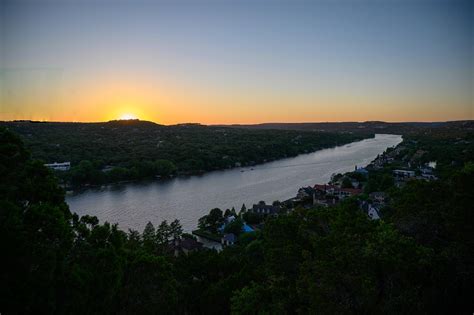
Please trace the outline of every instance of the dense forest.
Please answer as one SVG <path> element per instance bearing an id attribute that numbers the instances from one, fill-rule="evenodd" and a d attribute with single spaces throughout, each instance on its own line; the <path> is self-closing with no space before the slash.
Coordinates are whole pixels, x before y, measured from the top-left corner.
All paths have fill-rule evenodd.
<path id="1" fill-rule="evenodd" d="M 203 250 L 175 257 L 168 246 L 176 239 L 189 236 L 183 235 L 178 222 L 164 223 L 155 228 L 149 223 L 143 232 L 119 230 L 115 224 L 99 224 L 97 218 L 88 216 L 80 217 L 70 212 L 54 175 L 36 160 L 32 159 L 19 137 L 6 129 L 0 129 L 0 249 L 3 254 L 0 275 L 0 313 L 5 314 L 25 313 L 130 314 L 217 314 L 352 313 L 357 314 L 380 313 L 432 313 L 467 314 L 473 311 L 472 290 L 474 283 L 474 220 L 473 216 L 474 192 L 474 157 L 455 151 L 465 162 L 457 163 L 436 182 L 413 181 L 393 193 L 389 212 L 383 220 L 370 221 L 351 198 L 332 208 L 297 209 L 289 214 L 267 218 L 261 231 L 241 235 L 237 244 L 221 251 Z M 435 138 L 425 134 L 417 140 L 432 146 L 441 155 L 458 141 L 453 138 L 443 144 Z"/>
<path id="2" fill-rule="evenodd" d="M 465 124 L 472 125 L 472 121 L 429 122 L 399 122 L 399 123 L 379 121 L 368 121 L 364 122 L 343 122 L 291 123 L 267 123 L 246 125 L 242 124 L 228 125 L 220 125 L 230 127 L 257 130 L 289 130 L 312 131 L 337 132 L 342 130 L 347 132 L 362 133 L 368 134 L 373 133 L 398 134 L 402 135 L 413 134 L 418 134 L 422 131 L 426 131 L 449 128 L 452 126 L 456 127 Z"/>
<path id="3" fill-rule="evenodd" d="M 71 170 L 56 174 L 63 180 L 74 185 L 97 184 L 127 180 L 168 176 L 178 174 L 194 174 L 212 170 L 251 165 L 310 152 L 367 138 L 373 137 L 373 133 L 351 133 L 342 131 L 326 132 L 284 130 L 251 130 L 232 128 L 206 126 L 195 124 L 164 126 L 144 121 L 113 121 L 105 123 L 45 123 L 24 121 L 0 123 L 20 135 L 34 158 L 48 163 L 69 161 L 72 166 Z"/>

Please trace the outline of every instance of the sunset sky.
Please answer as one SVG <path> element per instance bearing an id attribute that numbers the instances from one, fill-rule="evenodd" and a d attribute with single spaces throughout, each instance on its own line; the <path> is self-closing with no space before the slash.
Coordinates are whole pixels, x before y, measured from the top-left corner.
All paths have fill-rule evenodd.
<path id="1" fill-rule="evenodd" d="M 473 29 L 474 17 L 472 1 L 431 0 L 343 1 L 234 1 L 226 0 L 204 1 L 113 1 L 109 0 L 21 1 L 0 0 L 0 120 L 26 119 L 64 121 L 103 121 L 125 117 L 135 117 L 164 124 L 198 122 L 207 124 L 230 123 L 349 121 L 381 120 L 390 121 L 434 121 L 474 119 L 473 100 Z"/>

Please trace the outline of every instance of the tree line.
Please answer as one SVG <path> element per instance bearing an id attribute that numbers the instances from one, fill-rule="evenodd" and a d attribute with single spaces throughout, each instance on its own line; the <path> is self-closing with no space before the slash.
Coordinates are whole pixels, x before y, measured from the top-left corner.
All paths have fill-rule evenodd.
<path id="1" fill-rule="evenodd" d="M 144 121 L 113 121 L 105 123 L 62 123 L 0 122 L 0 126 L 6 127 L 19 134 L 34 158 L 48 163 L 70 161 L 73 168 L 68 172 L 58 172 L 57 176 L 67 183 L 75 186 L 141 179 L 178 175 L 196 174 L 208 171 L 239 166 L 247 166 L 292 156 L 359 140 L 373 136 L 373 134 L 355 134 L 340 132 L 326 132 L 279 130 L 248 130 L 235 128 L 192 125 L 163 126 Z"/>

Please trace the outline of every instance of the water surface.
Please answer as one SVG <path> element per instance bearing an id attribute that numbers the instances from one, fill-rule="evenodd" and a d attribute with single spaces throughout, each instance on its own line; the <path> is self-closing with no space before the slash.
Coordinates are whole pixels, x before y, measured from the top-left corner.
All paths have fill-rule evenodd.
<path id="1" fill-rule="evenodd" d="M 208 213 L 209 209 L 216 207 L 223 209 L 234 207 L 239 211 L 243 203 L 248 207 L 261 200 L 271 203 L 275 200 L 285 200 L 295 196 L 299 187 L 328 182 L 333 173 L 341 173 L 353 170 L 355 166 L 365 166 L 384 150 L 401 142 L 402 138 L 398 135 L 378 135 L 373 138 L 351 143 L 346 145 L 267 163 L 258 166 L 211 172 L 203 175 L 171 179 L 163 181 L 139 182 L 106 186 L 102 188 L 90 189 L 67 196 L 66 200 L 72 211 L 82 215 L 88 214 L 97 216 L 103 222 L 118 223 L 122 229 L 132 228 L 141 231 L 149 220 L 156 226 L 163 220 L 179 219 L 187 232 L 194 229 L 199 218 Z"/>

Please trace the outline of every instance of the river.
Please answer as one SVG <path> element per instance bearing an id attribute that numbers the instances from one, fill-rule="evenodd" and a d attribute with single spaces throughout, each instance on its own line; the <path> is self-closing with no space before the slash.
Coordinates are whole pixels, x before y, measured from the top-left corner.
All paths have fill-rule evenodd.
<path id="1" fill-rule="evenodd" d="M 190 231 L 196 227 L 199 218 L 215 207 L 223 209 L 234 207 L 238 212 L 244 202 L 247 208 L 261 200 L 271 203 L 275 200 L 285 200 L 295 196 L 300 187 L 328 182 L 333 173 L 342 173 L 353 170 L 355 166 L 365 166 L 386 149 L 395 146 L 403 140 L 400 135 L 377 134 L 374 138 L 364 140 L 333 148 L 321 150 L 311 153 L 258 165 L 257 166 L 210 172 L 199 176 L 181 177 L 171 179 L 111 185 L 100 188 L 87 189 L 67 196 L 66 200 L 71 210 L 81 215 L 95 215 L 103 222 L 118 223 L 120 228 L 126 230 L 130 228 L 141 231 L 149 220 L 156 226 L 163 220 L 179 219 L 185 231 Z"/>

